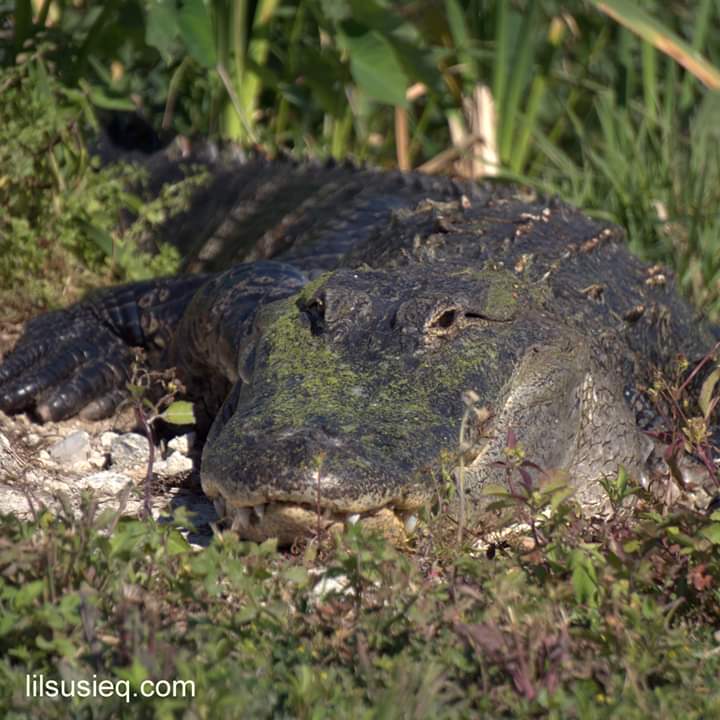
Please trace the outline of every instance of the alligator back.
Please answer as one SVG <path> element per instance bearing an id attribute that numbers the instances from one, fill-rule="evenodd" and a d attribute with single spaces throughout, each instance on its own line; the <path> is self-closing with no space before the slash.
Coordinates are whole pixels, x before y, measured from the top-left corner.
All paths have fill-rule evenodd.
<path id="1" fill-rule="evenodd" d="M 161 231 L 161 238 L 177 246 L 183 258 L 183 270 L 187 272 L 216 272 L 241 262 L 278 258 L 304 270 L 327 270 L 335 268 L 346 253 L 385 225 L 391 211 L 413 207 L 423 199 L 452 200 L 480 195 L 480 189 L 473 183 L 415 173 L 411 174 L 358 167 L 350 163 L 320 162 L 298 162 L 288 158 L 270 160 L 258 154 L 246 155 L 229 148 L 219 154 L 209 146 L 202 146 L 186 158 L 179 158 L 173 149 L 151 156 L 146 163 L 149 170 L 151 191 L 157 192 L 164 182 L 176 181 L 199 167 L 209 171 L 209 182 L 196 192 L 188 209 L 169 221 Z"/>

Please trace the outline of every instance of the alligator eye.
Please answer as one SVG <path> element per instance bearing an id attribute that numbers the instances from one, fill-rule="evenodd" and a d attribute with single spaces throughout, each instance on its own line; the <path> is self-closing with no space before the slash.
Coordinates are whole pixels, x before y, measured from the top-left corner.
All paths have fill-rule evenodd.
<path id="1" fill-rule="evenodd" d="M 311 300 L 303 309 L 304 316 L 309 320 L 311 333 L 316 336 L 322 334 L 325 330 L 325 304 L 321 298 Z"/>

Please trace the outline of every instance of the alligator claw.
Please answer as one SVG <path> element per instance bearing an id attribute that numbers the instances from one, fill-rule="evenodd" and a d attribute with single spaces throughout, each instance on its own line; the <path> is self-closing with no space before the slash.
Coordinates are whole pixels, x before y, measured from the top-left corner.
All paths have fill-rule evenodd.
<path id="1" fill-rule="evenodd" d="M 87 408 L 91 417 L 99 417 L 116 407 L 118 398 L 117 386 L 125 387 L 132 355 L 130 348 L 95 316 L 90 304 L 78 304 L 65 310 L 49 313 L 28 323 L 24 335 L 0 368 L 0 410 L 10 413 L 33 410 L 42 421 L 65 419 Z"/>
<path id="2" fill-rule="evenodd" d="M 31 411 L 42 421 L 61 420 L 80 413 L 88 419 L 99 419 L 112 413 L 127 393 L 126 387 L 133 358 L 132 346 L 142 347 L 163 357 L 168 340 L 198 286 L 206 280 L 203 276 L 189 278 L 182 276 L 165 280 L 144 281 L 94 293 L 91 298 L 64 309 L 42 315 L 28 322 L 17 345 L 0 366 L 0 410 L 8 413 Z"/>

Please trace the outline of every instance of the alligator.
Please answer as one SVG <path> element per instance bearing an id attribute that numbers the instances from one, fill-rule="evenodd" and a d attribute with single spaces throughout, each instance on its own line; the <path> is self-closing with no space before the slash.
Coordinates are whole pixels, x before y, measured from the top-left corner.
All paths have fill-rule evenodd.
<path id="1" fill-rule="evenodd" d="M 30 319 L 15 348 L 0 367 L 0 409 L 6 412 L 30 411 L 40 420 L 58 420 L 78 413 L 91 418 L 111 414 L 124 393 L 135 348 L 143 348 L 151 366 L 177 367 L 192 399 L 212 420 L 203 449 L 200 472 L 203 490 L 240 536 L 254 540 L 275 537 L 285 544 L 319 530 L 356 522 L 399 538 L 414 525 L 418 511 L 437 496 L 439 480 L 462 464 L 467 507 L 484 508 L 488 484 L 507 484 L 507 445 L 517 442 L 534 467 L 563 472 L 586 512 L 603 512 L 608 503 L 602 482 L 621 468 L 642 483 L 653 445 L 638 425 L 630 400 L 635 388 L 651 381 L 655 368 L 670 368 L 681 351 L 687 358 L 701 358 L 714 343 L 713 333 L 674 289 L 671 275 L 660 266 L 649 266 L 630 254 L 621 228 L 592 218 L 558 199 L 542 197 L 520 187 L 338 165 L 252 158 L 213 160 L 213 182 L 200 192 L 188 213 L 165 229 L 187 256 L 183 274 L 95 291 L 80 303 Z"/>

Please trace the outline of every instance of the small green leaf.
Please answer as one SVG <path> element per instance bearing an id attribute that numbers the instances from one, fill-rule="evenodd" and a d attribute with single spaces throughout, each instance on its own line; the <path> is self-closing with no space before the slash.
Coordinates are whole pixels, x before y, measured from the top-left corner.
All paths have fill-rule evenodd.
<path id="1" fill-rule="evenodd" d="M 484 496 L 495 496 L 504 497 L 509 495 L 509 491 L 506 487 L 499 484 L 488 484 L 483 486 L 481 494 Z"/>
<path id="2" fill-rule="evenodd" d="M 670 526 L 666 528 L 667 535 L 675 542 L 686 547 L 692 548 L 695 544 L 695 540 L 682 531 L 676 526 Z"/>
<path id="3" fill-rule="evenodd" d="M 308 574 L 307 569 L 299 565 L 288 567 L 282 572 L 282 577 L 290 582 L 300 585 L 305 585 L 308 580 Z"/>
<path id="4" fill-rule="evenodd" d="M 135 104 L 128 98 L 122 98 L 112 97 L 106 94 L 102 89 L 93 86 L 89 86 L 89 91 L 88 96 L 93 105 L 102 109 L 109 110 L 132 112 L 137 109 Z"/>
<path id="5" fill-rule="evenodd" d="M 149 676 L 148 670 L 138 657 L 133 657 L 131 665 L 127 667 L 115 669 L 115 674 L 120 678 L 129 681 L 133 687 L 139 687 Z"/>
<path id="6" fill-rule="evenodd" d="M 196 420 L 193 409 L 193 403 L 186 401 L 175 401 L 159 416 L 167 422 L 174 425 L 186 425 L 195 423 Z"/>
<path id="7" fill-rule="evenodd" d="M 234 616 L 234 622 L 241 625 L 245 624 L 250 622 L 256 618 L 258 613 L 257 608 L 253 606 L 245 606 L 238 611 Z"/>
<path id="8" fill-rule="evenodd" d="M 126 384 L 127 389 L 134 399 L 138 399 L 142 398 L 147 390 L 140 385 L 131 383 Z"/>
<path id="9" fill-rule="evenodd" d="M 714 523 L 703 527 L 700 531 L 700 535 L 701 535 L 709 540 L 714 544 L 720 544 L 720 523 Z"/>
<path id="10" fill-rule="evenodd" d="M 638 540 L 633 540 L 628 542 L 623 545 L 623 549 L 626 553 L 631 554 L 637 552 L 641 547 L 641 542 Z"/>
<path id="11" fill-rule="evenodd" d="M 87 222 L 79 221 L 78 225 L 84 232 L 107 257 L 112 257 L 114 245 L 112 236 L 108 232 L 97 226 Z"/>
<path id="12" fill-rule="evenodd" d="M 704 381 L 702 385 L 698 401 L 701 409 L 705 418 L 708 417 L 714 390 L 717 383 L 720 378 L 720 368 L 716 368 Z"/>
<path id="13" fill-rule="evenodd" d="M 574 488 L 565 487 L 564 489 L 560 489 L 556 491 L 552 494 L 551 501 L 551 508 L 553 512 L 557 511 L 558 507 L 567 499 L 576 493 Z"/>

